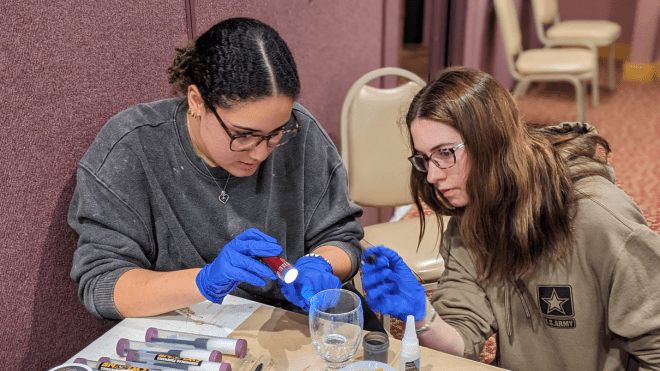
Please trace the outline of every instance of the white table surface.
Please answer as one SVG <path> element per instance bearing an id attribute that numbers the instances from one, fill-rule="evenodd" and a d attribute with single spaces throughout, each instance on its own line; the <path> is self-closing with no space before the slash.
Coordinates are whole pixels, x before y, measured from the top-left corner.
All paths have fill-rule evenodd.
<path id="1" fill-rule="evenodd" d="M 310 337 L 307 316 L 228 295 L 222 305 L 205 302 L 174 312 L 148 318 L 129 318 L 125 319 L 68 360 L 71 364 L 77 357 L 95 361 L 102 357 L 121 359 L 116 352 L 116 346 L 119 339 L 124 338 L 135 341 L 144 341 L 146 331 L 148 327 L 220 337 L 243 338 L 248 341 L 248 353 L 243 359 L 232 356 L 223 357 L 223 362 L 231 363 L 232 371 L 253 371 L 258 363 L 267 362 L 268 367 L 264 367 L 263 371 L 318 371 L 325 370 L 325 364 L 318 355 Z M 460 371 L 497 370 L 498 368 L 447 354 L 421 346 L 422 364 L 421 371 Z M 388 355 L 388 364 L 398 370 L 401 341 L 390 337 Z M 358 362 L 363 360 L 363 350 L 361 344 L 352 361 Z"/>
<path id="2" fill-rule="evenodd" d="M 206 301 L 182 310 L 152 317 L 140 318 L 128 318 L 123 320 L 111 329 L 68 360 L 67 363 L 72 363 L 77 357 L 95 361 L 102 357 L 107 357 L 115 359 L 121 359 L 116 352 L 116 346 L 119 339 L 124 338 L 135 341 L 145 341 L 146 330 L 150 327 L 166 330 L 177 331 L 219 337 L 230 337 L 231 332 L 263 304 L 228 295 L 222 305 L 216 304 Z"/>

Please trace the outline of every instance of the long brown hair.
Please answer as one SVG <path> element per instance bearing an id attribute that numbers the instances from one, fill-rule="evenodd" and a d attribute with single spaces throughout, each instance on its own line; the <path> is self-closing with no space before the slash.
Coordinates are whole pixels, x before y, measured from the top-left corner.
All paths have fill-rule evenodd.
<path id="1" fill-rule="evenodd" d="M 500 283 L 511 282 L 528 274 L 544 259 L 554 262 L 566 257 L 572 251 L 573 239 L 571 215 L 576 198 L 573 182 L 579 178 L 594 174 L 608 176 L 605 167 L 586 168 L 581 171 L 569 170 L 568 160 L 579 158 L 584 161 L 605 164 L 607 160 L 597 156 L 597 148 L 600 144 L 609 153 L 607 142 L 596 134 L 582 136 L 551 131 L 525 124 L 510 93 L 493 77 L 481 71 L 460 67 L 452 67 L 444 70 L 417 94 L 410 106 L 406 120 L 409 135 L 412 121 L 419 117 L 433 120 L 453 127 L 463 136 L 469 169 L 466 185 L 469 202 L 465 207 L 455 208 L 426 179 L 426 173 L 412 169 L 410 180 L 412 194 L 421 216 L 423 201 L 438 215 L 461 216 L 461 234 L 465 247 L 475 258 L 479 281 Z M 424 218 L 421 218 L 420 241 L 425 229 Z M 415 145 L 410 135 L 411 149 Z"/>

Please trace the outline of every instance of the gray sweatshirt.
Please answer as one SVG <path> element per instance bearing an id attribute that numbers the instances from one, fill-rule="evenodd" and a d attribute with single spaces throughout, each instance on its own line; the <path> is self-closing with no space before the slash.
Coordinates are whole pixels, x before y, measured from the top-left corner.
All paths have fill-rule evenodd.
<path id="1" fill-rule="evenodd" d="M 127 269 L 142 268 L 157 271 L 172 271 L 203 266 L 214 260 L 224 245 L 246 229 L 256 228 L 276 239 L 283 249 L 282 256 L 292 262 L 322 245 L 334 245 L 344 250 L 352 261 L 352 278 L 359 266 L 363 231 L 357 219 L 362 210 L 348 200 L 346 171 L 334 145 L 317 121 L 300 104 L 295 104 L 293 112 L 302 128 L 294 139 L 273 151 L 252 176 L 241 178 L 231 177 L 225 187 L 230 200 L 224 205 L 217 199 L 229 173 L 220 167 L 210 169 L 214 181 L 193 149 L 186 126 L 186 108 L 184 99 L 175 98 L 131 107 L 112 118 L 102 129 L 79 163 L 76 188 L 69 208 L 68 223 L 79 235 L 78 247 L 74 254 L 71 277 L 79 283 L 79 297 L 90 312 L 101 318 L 122 319 L 113 301 L 113 290 L 118 279 Z M 243 283 L 232 294 L 276 306 L 288 305 L 275 281 L 262 288 Z"/>

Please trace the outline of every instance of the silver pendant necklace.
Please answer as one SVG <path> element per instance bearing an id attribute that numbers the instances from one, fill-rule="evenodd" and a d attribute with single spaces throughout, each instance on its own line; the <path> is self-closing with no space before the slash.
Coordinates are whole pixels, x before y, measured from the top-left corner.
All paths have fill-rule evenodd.
<path id="1" fill-rule="evenodd" d="M 225 184 L 224 188 L 220 188 L 220 187 L 215 178 L 211 173 L 209 169 L 206 164 L 207 163 L 203 163 L 204 166 L 216 185 L 221 191 L 220 196 L 219 194 L 218 198 L 221 203 L 226 204 L 229 198 L 229 196 L 225 191 L 226 188 L 228 184 L 228 182 L 231 176 L 231 174 L 229 174 L 225 182 Z"/>
<path id="2" fill-rule="evenodd" d="M 231 174 L 229 174 L 225 182 L 225 187 L 221 189 L 215 178 L 210 171 L 207 165 L 205 160 L 202 158 L 202 163 L 204 167 L 207 171 L 216 185 L 221 191 L 220 195 L 218 197 L 219 201 L 226 205 L 229 198 L 229 196 L 225 191 L 227 187 Z M 186 122 L 186 127 L 188 131 L 193 148 L 200 157 L 203 157 L 200 153 L 195 146 L 194 142 L 192 139 L 192 135 L 189 122 L 187 117 Z M 194 119 L 198 118 L 201 116 L 196 116 L 193 111 L 189 107 L 188 112 Z"/>

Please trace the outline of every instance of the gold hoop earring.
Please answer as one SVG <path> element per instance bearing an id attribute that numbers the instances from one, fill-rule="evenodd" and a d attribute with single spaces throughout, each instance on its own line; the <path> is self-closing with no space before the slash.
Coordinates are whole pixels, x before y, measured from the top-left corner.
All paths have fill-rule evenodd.
<path id="1" fill-rule="evenodd" d="M 190 116 L 194 118 L 195 118 L 195 119 L 199 117 L 200 116 L 196 116 L 194 112 L 195 111 L 191 111 L 193 110 L 189 108 L 188 110 L 188 114 L 192 115 Z"/>

